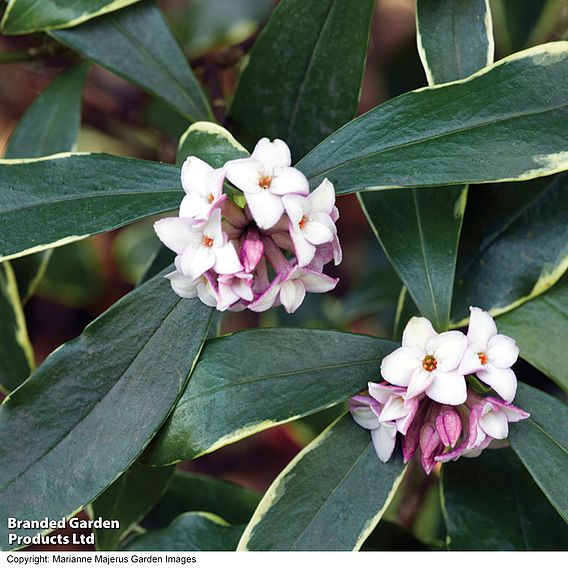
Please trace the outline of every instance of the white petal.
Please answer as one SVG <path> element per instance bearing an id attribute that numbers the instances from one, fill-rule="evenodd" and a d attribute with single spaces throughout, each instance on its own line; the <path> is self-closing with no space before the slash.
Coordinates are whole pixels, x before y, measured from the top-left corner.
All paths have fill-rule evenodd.
<path id="1" fill-rule="evenodd" d="M 407 386 L 414 371 L 421 366 L 421 353 L 418 348 L 400 347 L 384 358 L 381 363 L 380 371 L 383 378 L 390 383 L 399 386 Z"/>
<path id="2" fill-rule="evenodd" d="M 261 229 L 268 229 L 274 226 L 280 219 L 284 212 L 284 207 L 282 202 L 282 198 L 273 194 L 267 190 L 263 190 L 258 193 L 246 195 L 248 205 L 255 221 Z"/>
<path id="3" fill-rule="evenodd" d="M 479 421 L 479 425 L 486 434 L 496 439 L 505 439 L 508 435 L 508 422 L 505 413 L 498 410 L 491 410 L 485 413 L 485 410 Z"/>
<path id="4" fill-rule="evenodd" d="M 274 175 L 271 181 L 270 190 L 274 194 L 282 196 L 288 194 L 295 194 L 308 195 L 309 191 L 309 184 L 307 178 L 300 171 L 295 168 L 289 167 L 279 168 L 274 171 Z"/>
<path id="5" fill-rule="evenodd" d="M 202 225 L 200 229 L 203 235 L 210 238 L 214 240 L 214 246 L 218 247 L 223 245 L 225 241 L 224 241 L 222 228 L 221 217 L 221 210 L 217 208 L 212 211 L 210 215 L 208 220 Z"/>
<path id="6" fill-rule="evenodd" d="M 497 329 L 494 320 L 487 312 L 475 307 L 470 307 L 470 320 L 467 335 L 468 341 L 476 348 L 478 352 L 485 352 L 490 338 L 497 333 Z"/>
<path id="7" fill-rule="evenodd" d="M 360 426 L 369 430 L 374 430 L 380 426 L 378 415 L 378 406 L 377 404 L 374 410 L 372 403 L 361 400 L 368 397 L 363 396 L 357 396 L 349 401 L 349 407 L 353 420 Z"/>
<path id="8" fill-rule="evenodd" d="M 437 362 L 437 369 L 443 372 L 449 372 L 457 369 L 462 360 L 468 345 L 466 336 L 459 331 L 448 331 L 440 334 L 428 341 L 426 347 L 426 353 L 434 355 Z"/>
<path id="9" fill-rule="evenodd" d="M 181 256 L 180 261 L 181 271 L 187 276 L 196 279 L 208 270 L 212 268 L 215 263 L 215 255 L 210 247 L 194 246 L 192 247 L 188 247 Z"/>
<path id="10" fill-rule="evenodd" d="M 403 347 L 418 347 L 424 349 L 428 341 L 437 335 L 429 320 L 423 317 L 412 317 L 407 324 L 403 332 L 402 343 Z"/>
<path id="11" fill-rule="evenodd" d="M 316 293 L 324 293 L 334 289 L 340 279 L 333 278 L 317 271 L 306 269 L 301 270 L 299 278 L 305 286 L 307 292 Z"/>
<path id="12" fill-rule="evenodd" d="M 396 426 L 391 424 L 383 424 L 378 428 L 371 431 L 371 436 L 374 448 L 377 455 L 382 462 L 385 463 L 390 459 L 394 450 L 396 441 Z"/>
<path id="13" fill-rule="evenodd" d="M 394 421 L 407 415 L 409 410 L 404 406 L 404 401 L 401 396 L 393 395 L 387 401 L 384 407 L 381 412 L 380 417 L 380 422 L 385 422 Z"/>
<path id="14" fill-rule="evenodd" d="M 196 193 L 190 193 L 183 198 L 179 209 L 179 216 L 183 218 L 193 218 L 203 220 L 207 218 L 211 209 L 211 205 L 207 199 Z"/>
<path id="15" fill-rule="evenodd" d="M 194 298 L 198 295 L 197 286 L 196 282 L 192 278 L 185 276 L 177 270 L 165 276 L 170 280 L 171 287 L 178 296 L 189 299 Z"/>
<path id="16" fill-rule="evenodd" d="M 510 369 L 501 369 L 496 367 L 490 363 L 487 363 L 482 370 L 477 372 L 477 377 L 496 391 L 498 395 L 502 397 L 505 401 L 511 403 L 515 396 L 517 387 L 517 380 L 514 372 Z"/>
<path id="17" fill-rule="evenodd" d="M 214 169 L 208 164 L 199 158 L 193 156 L 189 156 L 182 165 L 181 176 L 181 180 L 183 189 L 187 193 L 195 192 L 200 194 L 207 183 L 207 179 Z"/>
<path id="18" fill-rule="evenodd" d="M 466 351 L 458 369 L 459 373 L 463 375 L 473 374 L 483 369 L 484 365 L 482 364 L 478 354 L 477 349 L 473 346 L 469 346 Z"/>
<path id="19" fill-rule="evenodd" d="M 306 239 L 311 243 L 315 245 L 321 245 L 333 241 L 335 234 L 335 228 L 328 215 L 322 213 L 318 214 L 313 214 L 306 223 L 302 231 Z"/>
<path id="20" fill-rule="evenodd" d="M 228 243 L 220 247 L 214 247 L 213 249 L 215 257 L 215 261 L 214 268 L 217 273 L 222 274 L 235 274 L 244 269 L 239 259 L 234 246 L 230 241 Z"/>
<path id="21" fill-rule="evenodd" d="M 305 237 L 303 231 L 290 224 L 290 234 L 294 247 L 294 252 L 298 262 L 298 266 L 303 267 L 307 266 L 313 260 L 316 253 L 316 246 L 309 242 Z"/>
<path id="22" fill-rule="evenodd" d="M 240 278 L 236 278 L 232 285 L 233 289 L 238 296 L 244 300 L 249 301 L 253 301 L 253 294 L 251 284 L 253 280 L 249 280 Z"/>
<path id="23" fill-rule="evenodd" d="M 305 298 L 306 290 L 304 286 L 300 280 L 287 280 L 282 286 L 280 293 L 280 300 L 287 313 L 294 313 L 299 307 Z"/>
<path id="24" fill-rule="evenodd" d="M 436 372 L 427 372 L 421 365 L 414 370 L 414 371 L 411 375 L 406 394 L 407 399 L 411 399 L 420 395 L 431 385 L 435 377 Z"/>
<path id="25" fill-rule="evenodd" d="M 332 246 L 334 263 L 337 267 L 342 261 L 343 255 L 341 246 L 339 240 L 337 236 L 335 236 L 333 241 L 332 242 Z"/>
<path id="26" fill-rule="evenodd" d="M 326 178 L 309 196 L 309 200 L 311 201 L 313 211 L 318 211 L 331 214 L 335 203 L 335 192 L 333 184 Z"/>
<path id="27" fill-rule="evenodd" d="M 217 305 L 217 309 L 220 311 L 224 311 L 240 299 L 238 295 L 234 291 L 230 284 L 220 282 L 219 285 L 219 293 L 218 291 L 219 299 Z"/>
<path id="28" fill-rule="evenodd" d="M 251 157 L 261 161 L 266 170 L 272 170 L 275 168 L 290 166 L 291 162 L 291 156 L 290 151 L 286 143 L 280 139 L 276 139 L 272 142 L 267 138 L 262 138 L 257 143 L 251 155 Z"/>
<path id="29" fill-rule="evenodd" d="M 511 367 L 517 360 L 519 353 L 519 349 L 515 340 L 507 336 L 498 333 L 489 340 L 488 348 L 486 352 L 489 362 L 497 367 L 502 369 Z"/>
<path id="30" fill-rule="evenodd" d="M 384 405 L 393 395 L 401 395 L 404 393 L 405 389 L 401 387 L 396 387 L 382 383 L 377 383 L 369 382 L 368 387 L 369 395 L 373 398 L 380 403 Z"/>
<path id="31" fill-rule="evenodd" d="M 436 371 L 434 380 L 426 391 L 427 396 L 433 400 L 442 404 L 455 405 L 463 404 L 467 397 L 467 391 L 465 378 L 456 371 L 446 373 Z"/>
<path id="32" fill-rule="evenodd" d="M 257 193 L 262 191 L 259 185 L 259 180 L 264 176 L 264 166 L 260 161 L 252 158 L 244 158 L 233 160 L 226 163 L 224 167 L 226 171 L 227 179 L 234 185 L 246 193 Z"/>
<path id="33" fill-rule="evenodd" d="M 273 307 L 279 295 L 282 284 L 282 279 L 276 277 L 264 292 L 253 302 L 248 306 L 250 310 L 257 312 L 263 312 Z"/>
<path id="34" fill-rule="evenodd" d="M 177 217 L 168 217 L 160 220 L 154 223 L 154 229 L 158 237 L 163 244 L 177 254 L 182 254 L 185 249 L 189 246 L 194 246 L 200 242 L 201 238 L 199 234 L 194 231 L 192 222 L 190 220 Z"/>
<path id="35" fill-rule="evenodd" d="M 291 224 L 297 228 L 305 214 L 309 214 L 311 211 L 311 205 L 308 199 L 301 195 L 292 194 L 283 196 L 282 200 L 287 213 L 290 220 Z"/>

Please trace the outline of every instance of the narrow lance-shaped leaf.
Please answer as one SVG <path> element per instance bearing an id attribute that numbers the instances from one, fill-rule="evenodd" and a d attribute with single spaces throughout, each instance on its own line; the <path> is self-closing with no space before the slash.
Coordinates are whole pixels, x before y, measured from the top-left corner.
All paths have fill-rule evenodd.
<path id="1" fill-rule="evenodd" d="M 546 291 L 560 279 L 568 267 L 568 201 L 565 196 L 568 185 L 568 174 L 563 173 L 546 180 L 484 188 L 470 192 L 470 201 L 464 223 L 464 237 L 460 246 L 460 251 L 452 312 L 453 325 L 463 325 L 469 315 L 469 305 L 479 306 L 495 315 L 503 314 Z"/>
<path id="2" fill-rule="evenodd" d="M 568 535 L 568 527 L 547 500 L 511 449 L 486 450 L 475 460 L 462 459 L 444 466 L 442 479 L 444 511 L 448 534 L 447 543 L 450 550 L 493 550 L 497 551 L 514 550 L 564 550 Z"/>
<path id="3" fill-rule="evenodd" d="M 141 3 L 86 23 L 74 29 L 50 32 L 53 37 L 77 52 L 138 86 L 149 93 L 161 99 L 189 120 L 211 119 L 212 113 L 209 104 L 182 51 L 155 2 L 147 0 Z"/>
<path id="4" fill-rule="evenodd" d="M 377 379 L 381 359 L 396 348 L 396 343 L 367 336 L 331 331 L 292 329 L 263 329 L 246 331 L 208 341 L 189 384 L 172 415 L 153 444 L 146 459 L 151 463 L 164 464 L 200 456 L 260 431 L 333 406 L 366 387 L 368 381 Z"/>
<path id="5" fill-rule="evenodd" d="M 230 117 L 240 138 L 251 147 L 263 136 L 284 139 L 289 145 L 295 158 L 303 156 L 325 137 L 352 118 L 357 110 L 367 52 L 370 27 L 375 1 L 371 0 L 348 2 L 344 0 L 284 0 L 278 5 L 268 23 L 257 39 L 241 74 L 230 112 Z"/>
<path id="6" fill-rule="evenodd" d="M 449 324 L 458 245 L 467 196 L 467 187 L 451 187 L 414 189 L 409 191 L 366 192 L 359 196 L 362 206 L 375 233 L 420 311 L 440 331 L 447 329 Z M 493 61 L 493 40 L 489 7 L 486 0 L 467 0 L 457 3 L 452 0 L 418 0 L 417 5 L 417 35 L 419 51 L 429 84 L 462 79 Z"/>
<path id="7" fill-rule="evenodd" d="M 511 446 L 539 487 L 567 524 L 568 522 L 568 491 L 563 474 L 568 470 L 568 432 L 566 428 L 568 421 L 568 406 L 557 399 L 523 383 L 519 383 L 515 404 L 531 413 L 530 418 L 518 424 L 512 424 L 509 439 Z"/>
<path id="8" fill-rule="evenodd" d="M 4 229 L 0 235 L 0 261 L 62 245 L 99 233 L 111 230 L 145 217 L 177 208 L 183 195 L 177 166 L 102 154 L 62 154 L 52 157 L 29 160 L 0 160 L 0 223 Z"/>
<path id="9" fill-rule="evenodd" d="M 239 545 L 239 550 L 358 550 L 381 518 L 403 477 L 405 469 L 400 456 L 396 455 L 384 465 L 377 457 L 369 433 L 355 424 L 348 413 L 334 423 L 296 456 L 277 478 L 267 491 L 245 531 Z"/>
<path id="10" fill-rule="evenodd" d="M 502 60 L 465 79 L 408 93 L 385 103 L 347 124 L 325 140 L 298 163 L 298 167 L 308 176 L 313 187 L 326 177 L 335 184 L 337 193 L 394 188 L 514 181 L 545 176 L 568 169 L 565 133 L 568 126 L 568 94 L 565 85 L 568 74 L 568 42 L 554 42 L 523 51 Z"/>
<path id="11" fill-rule="evenodd" d="M 568 277 L 566 273 L 552 289 L 497 319 L 497 324 L 500 332 L 515 338 L 520 350 L 521 357 L 529 362 L 548 376 L 568 393 L 568 351 L 566 347 L 566 337 L 568 333 Z"/>
<path id="12" fill-rule="evenodd" d="M 26 519 L 48 517 L 54 519 L 73 514 L 95 498 L 125 471 L 144 449 L 167 416 L 183 390 L 208 331 L 211 311 L 198 300 L 183 300 L 174 294 L 168 281 L 160 274 L 123 298 L 88 326 L 80 337 L 56 350 L 19 389 L 6 399 L 0 408 L 0 424 L 3 434 L 0 446 L 0 515 Z M 5 525 L 0 528 L 0 548 L 7 548 L 9 528 Z M 73 483 L 69 483 L 69 471 L 73 471 Z"/>
<path id="13" fill-rule="evenodd" d="M 75 26 L 90 19 L 112 11 L 117 10 L 139 1 L 140 0 L 57 0 L 57 2 L 49 2 L 34 0 L 10 0 L 1 23 L 2 32 L 9 35 L 27 34 L 54 28 L 66 28 Z"/>

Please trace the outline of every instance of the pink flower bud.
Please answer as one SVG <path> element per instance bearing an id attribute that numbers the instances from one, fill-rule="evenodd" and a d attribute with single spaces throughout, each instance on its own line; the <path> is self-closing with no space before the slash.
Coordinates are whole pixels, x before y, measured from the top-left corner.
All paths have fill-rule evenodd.
<path id="1" fill-rule="evenodd" d="M 430 421 L 425 424 L 420 433 L 421 462 L 424 469 L 427 474 L 430 474 L 436 464 L 435 456 L 439 454 L 443 447 L 439 436 L 433 421 Z"/>
<path id="2" fill-rule="evenodd" d="M 264 246 L 259 233 L 255 228 L 250 228 L 245 234 L 239 253 L 240 260 L 243 265 L 246 272 L 249 273 L 254 272 L 264 253 Z"/>
<path id="3" fill-rule="evenodd" d="M 441 441 L 444 446 L 450 446 L 454 448 L 461 434 L 462 428 L 461 418 L 458 412 L 451 406 L 444 406 L 441 411 L 437 416 L 435 421 L 436 429 Z"/>

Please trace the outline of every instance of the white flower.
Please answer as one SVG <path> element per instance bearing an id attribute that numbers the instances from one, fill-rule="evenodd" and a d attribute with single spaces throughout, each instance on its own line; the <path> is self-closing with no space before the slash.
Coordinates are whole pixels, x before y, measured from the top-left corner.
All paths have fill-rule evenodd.
<path id="1" fill-rule="evenodd" d="M 488 313 L 478 308 L 470 307 L 470 321 L 467 335 L 468 347 L 458 371 L 464 375 L 475 373 L 479 379 L 495 390 L 505 401 L 510 402 L 514 399 L 517 387 L 517 380 L 515 374 L 510 367 L 517 361 L 519 350 L 514 339 L 497 333 L 497 328 L 493 319 Z"/>
<path id="2" fill-rule="evenodd" d="M 385 463 L 389 460 L 395 448 L 397 427 L 394 423 L 381 421 L 381 405 L 371 397 L 360 395 L 352 397 L 349 401 L 349 408 L 354 421 L 360 426 L 371 431 L 371 437 L 375 451 L 380 460 Z"/>
<path id="3" fill-rule="evenodd" d="M 155 231 L 163 244 L 180 256 L 179 264 L 181 272 L 194 280 L 212 268 L 219 274 L 235 274 L 243 269 L 233 244 L 229 242 L 221 227 L 221 213 L 220 209 L 215 209 L 208 220 L 201 224 L 196 224 L 190 219 L 176 217 L 161 219 L 154 224 Z"/>
<path id="4" fill-rule="evenodd" d="M 220 204 L 226 197 L 223 193 L 223 184 L 225 177 L 225 169 L 214 169 L 205 162 L 198 158 L 192 156 L 187 158 L 182 167 L 181 176 L 182 186 L 186 194 L 181 203 L 180 207 L 179 216 L 191 218 L 198 220 L 208 220 L 212 210 Z"/>
<path id="5" fill-rule="evenodd" d="M 218 292 L 219 300 L 216 307 L 220 311 L 224 311 L 241 300 L 248 302 L 253 301 L 253 293 L 252 289 L 253 275 L 248 273 L 239 273 L 235 275 L 221 275 L 218 279 Z"/>
<path id="6" fill-rule="evenodd" d="M 176 294 L 181 297 L 191 299 L 197 297 L 205 304 L 211 307 L 216 307 L 218 300 L 218 296 L 214 287 L 214 283 L 211 277 L 208 273 L 202 275 L 195 280 L 183 274 L 179 269 L 179 257 L 176 257 L 175 263 L 177 269 L 165 276 L 170 280 L 171 287 Z"/>
<path id="7" fill-rule="evenodd" d="M 332 242 L 336 236 L 337 230 L 331 216 L 335 206 L 335 191 L 332 183 L 325 179 L 314 191 L 307 196 L 295 195 L 287 195 L 283 197 L 284 205 L 290 221 L 289 228 L 299 266 L 303 267 L 309 264 L 315 256 L 316 246 Z"/>
<path id="8" fill-rule="evenodd" d="M 286 143 L 278 139 L 270 142 L 268 138 L 262 138 L 257 144 L 250 158 L 233 160 L 226 163 L 225 167 L 229 181 L 244 192 L 249 207 L 255 221 L 261 229 L 268 229 L 274 226 L 280 219 L 285 211 L 281 196 L 292 193 L 306 195 L 309 191 L 308 181 L 300 171 L 292 167 L 290 151 Z"/>
<path id="9" fill-rule="evenodd" d="M 441 404 L 458 405 L 466 401 L 467 393 L 465 376 L 457 370 L 467 347 L 467 340 L 464 334 L 458 331 L 448 331 L 437 335 L 428 319 L 414 316 L 408 323 L 403 333 L 402 346 L 383 359 L 381 366 L 381 374 L 386 381 L 397 386 L 407 387 L 407 400 L 425 392 L 428 397 Z"/>
<path id="10" fill-rule="evenodd" d="M 411 424 L 418 409 L 419 402 L 417 398 L 405 399 L 406 389 L 402 387 L 398 387 L 382 383 L 378 383 L 368 382 L 369 395 L 383 405 L 380 417 L 380 422 L 392 422 L 396 424 L 396 429 L 405 436 Z"/>

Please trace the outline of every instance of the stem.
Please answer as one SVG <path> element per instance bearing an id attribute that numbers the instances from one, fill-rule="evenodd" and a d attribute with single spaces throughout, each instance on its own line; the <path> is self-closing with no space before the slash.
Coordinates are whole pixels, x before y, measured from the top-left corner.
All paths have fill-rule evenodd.
<path id="1" fill-rule="evenodd" d="M 47 43 L 40 47 L 31 47 L 25 50 L 21 51 L 2 53 L 0 53 L 0 64 L 4 63 L 8 64 L 17 62 L 28 61 L 52 56 L 67 49 L 58 43 Z"/>

